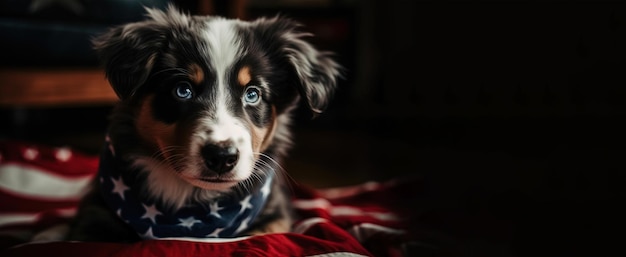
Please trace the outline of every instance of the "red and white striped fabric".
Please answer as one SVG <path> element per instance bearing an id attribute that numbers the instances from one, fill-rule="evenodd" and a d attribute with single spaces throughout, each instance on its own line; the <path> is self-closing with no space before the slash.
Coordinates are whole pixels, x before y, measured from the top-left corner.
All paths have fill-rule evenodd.
<path id="1" fill-rule="evenodd" d="M 132 244 L 110 243 L 62 242 L 28 243 L 34 234 L 47 228 L 65 222 L 73 216 L 78 202 L 86 186 L 97 171 L 98 157 L 86 155 L 67 148 L 61 148 L 10 141 L 0 141 L 0 256 L 39 256 L 53 254 L 61 256 L 105 256 L 109 257 L 126 256 L 334 256 L 405 256 L 401 249 L 410 239 L 410 231 L 406 231 L 410 209 L 401 210 L 392 199 L 402 199 L 413 187 L 410 181 L 381 183 L 373 182 L 350 187 L 316 190 L 300 185 L 293 185 L 294 196 L 293 203 L 301 219 L 295 224 L 293 233 L 276 234 L 230 239 L 190 239 L 182 238 L 144 241 Z"/>

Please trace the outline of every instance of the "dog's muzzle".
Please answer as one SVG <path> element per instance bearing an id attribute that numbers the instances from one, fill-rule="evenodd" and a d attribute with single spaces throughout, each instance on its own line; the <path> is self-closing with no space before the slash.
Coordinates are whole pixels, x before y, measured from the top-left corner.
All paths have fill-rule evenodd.
<path id="1" fill-rule="evenodd" d="M 233 144 L 229 142 L 222 142 L 215 144 L 209 143 L 202 147 L 201 152 L 205 164 L 208 169 L 214 172 L 218 175 L 224 174 L 231 171 L 236 165 L 238 161 L 239 157 L 239 152 L 237 148 Z"/>

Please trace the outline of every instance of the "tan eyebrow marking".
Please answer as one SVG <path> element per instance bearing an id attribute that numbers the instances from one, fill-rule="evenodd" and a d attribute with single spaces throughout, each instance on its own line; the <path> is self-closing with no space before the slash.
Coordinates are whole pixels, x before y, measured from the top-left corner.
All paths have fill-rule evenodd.
<path id="1" fill-rule="evenodd" d="M 237 78 L 239 85 L 243 87 L 247 85 L 251 80 L 252 78 L 250 73 L 250 69 L 248 66 L 244 66 L 239 70 Z"/>
<path id="2" fill-rule="evenodd" d="M 139 109 L 135 125 L 142 133 L 139 134 L 141 138 L 152 147 L 159 150 L 168 149 L 168 146 L 175 145 L 175 133 L 176 124 L 170 125 L 166 124 L 154 119 L 152 107 L 152 103 L 154 99 L 154 95 L 149 95 L 144 99 Z M 168 157 L 166 154 L 164 157 Z"/>
<path id="3" fill-rule="evenodd" d="M 192 82 L 193 82 L 197 85 L 199 85 L 204 79 L 204 72 L 201 67 L 197 64 L 194 63 L 189 66 L 190 73 L 189 76 Z"/>

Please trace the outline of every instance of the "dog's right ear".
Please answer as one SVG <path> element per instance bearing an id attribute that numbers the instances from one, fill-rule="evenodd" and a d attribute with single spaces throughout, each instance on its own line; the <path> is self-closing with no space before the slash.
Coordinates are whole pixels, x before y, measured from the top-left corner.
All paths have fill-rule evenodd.
<path id="1" fill-rule="evenodd" d="M 94 39 L 93 42 L 94 48 L 97 52 L 100 59 L 103 63 L 107 77 L 112 87 L 120 99 L 124 100 L 129 98 L 134 95 L 137 91 L 146 81 L 155 63 L 156 58 L 166 41 L 166 35 L 160 25 L 149 21 L 143 21 L 129 24 L 114 28 Z"/>

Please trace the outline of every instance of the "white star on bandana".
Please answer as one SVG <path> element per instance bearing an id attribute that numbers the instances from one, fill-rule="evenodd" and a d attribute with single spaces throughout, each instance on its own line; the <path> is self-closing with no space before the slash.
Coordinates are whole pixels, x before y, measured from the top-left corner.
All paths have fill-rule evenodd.
<path id="1" fill-rule="evenodd" d="M 181 219 L 177 219 L 181 222 L 177 225 L 186 227 L 190 229 L 191 229 L 194 224 L 198 223 L 202 223 L 201 221 L 196 219 L 193 217 L 187 217 L 189 218 Z"/>
<path id="2" fill-rule="evenodd" d="M 108 145 L 108 149 L 114 157 L 115 155 L 115 150 L 111 141 L 110 137 L 108 135 L 105 137 L 105 141 Z"/>
<path id="3" fill-rule="evenodd" d="M 153 222 L 151 223 L 156 223 L 156 219 L 155 221 L 157 215 L 161 215 L 163 214 L 159 211 L 157 209 L 154 204 L 150 206 L 148 206 L 144 204 L 142 204 L 146 212 L 141 218 L 147 218 L 151 220 Z"/>
<path id="4" fill-rule="evenodd" d="M 217 238 L 219 237 L 219 233 L 220 233 L 225 229 L 223 228 L 216 228 L 213 232 L 205 236 L 208 237 L 212 237 Z"/>
<path id="5" fill-rule="evenodd" d="M 267 184 L 264 184 L 260 191 L 261 191 L 263 198 L 267 198 L 268 194 L 269 196 L 271 185 L 270 183 L 265 183 Z"/>
<path id="6" fill-rule="evenodd" d="M 250 221 L 250 217 L 248 217 L 246 218 L 242 221 L 240 225 L 235 232 L 236 233 L 238 233 L 248 228 L 248 226 Z"/>
<path id="7" fill-rule="evenodd" d="M 210 209 L 210 215 L 213 215 L 218 218 L 221 218 L 221 214 L 220 216 L 219 211 L 225 208 L 221 207 L 220 207 L 218 202 L 217 201 L 213 202 L 212 202 L 209 207 Z"/>
<path id="8" fill-rule="evenodd" d="M 112 192 L 117 194 L 123 199 L 121 200 L 125 200 L 124 193 L 125 191 L 130 189 L 129 187 L 125 185 L 121 177 L 119 179 L 115 179 L 112 177 L 111 176 L 111 180 L 114 186 Z"/>
<path id="9" fill-rule="evenodd" d="M 251 198 L 251 195 L 247 195 L 243 200 L 238 203 L 241 205 L 241 210 L 240 208 L 239 214 L 243 213 L 246 209 L 253 208 L 253 206 L 250 202 Z"/>
<path id="10" fill-rule="evenodd" d="M 147 231 L 145 231 L 147 232 L 141 235 L 142 238 L 151 239 L 156 239 L 156 238 L 153 234 L 152 229 L 150 226 Z"/>

